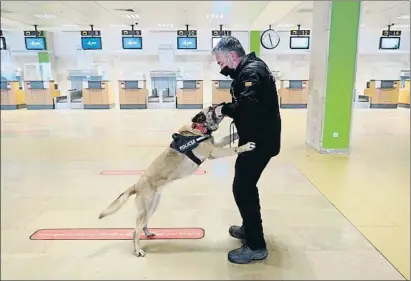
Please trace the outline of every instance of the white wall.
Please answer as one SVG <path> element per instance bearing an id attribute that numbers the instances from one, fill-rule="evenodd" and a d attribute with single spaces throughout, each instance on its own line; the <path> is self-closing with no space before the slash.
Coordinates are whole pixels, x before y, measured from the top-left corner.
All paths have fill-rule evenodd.
<path id="1" fill-rule="evenodd" d="M 211 48 L 211 30 L 198 30 L 198 50 L 190 51 L 176 50 L 176 31 L 160 32 L 143 30 L 143 50 L 122 50 L 120 30 L 108 29 L 102 30 L 102 41 L 103 51 L 80 51 L 80 32 L 60 32 L 53 33 L 53 45 L 55 61 L 53 72 L 61 90 L 65 91 L 70 88 L 66 77 L 70 70 L 82 69 L 86 67 L 106 72 L 108 80 L 130 79 L 144 75 L 153 70 L 162 70 L 173 69 L 182 72 L 186 79 L 203 79 L 206 93 L 205 103 L 211 103 L 211 79 L 224 79 L 210 54 Z M 371 79 L 398 79 L 400 70 L 409 68 L 409 43 L 410 37 L 409 30 L 403 30 L 400 51 L 378 51 L 378 46 L 381 30 L 361 29 L 360 33 L 356 88 L 361 91 L 365 88 L 366 82 Z M 276 70 L 282 72 L 282 79 L 308 79 L 310 56 L 310 50 L 289 50 L 289 31 L 279 32 L 281 40 L 279 46 L 273 50 L 267 50 L 261 47 L 261 58 L 265 60 L 272 70 Z M 24 68 L 25 63 L 33 63 L 35 52 L 25 51 L 23 31 L 4 33 L 11 50 L 11 68 Z M 174 49 L 174 62 L 167 64 L 162 63 L 158 54 L 158 49 L 161 44 L 171 45 Z M 247 52 L 249 51 L 249 31 L 240 31 L 232 33 L 241 41 Z"/>

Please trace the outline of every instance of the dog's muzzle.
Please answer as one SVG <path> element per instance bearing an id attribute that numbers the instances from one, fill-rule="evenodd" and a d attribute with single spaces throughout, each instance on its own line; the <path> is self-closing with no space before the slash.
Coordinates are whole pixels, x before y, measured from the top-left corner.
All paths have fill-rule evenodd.
<path id="1" fill-rule="evenodd" d="M 215 107 L 213 107 L 212 110 L 211 117 L 213 121 L 214 122 L 213 127 L 215 127 L 215 130 L 217 130 L 219 126 L 219 125 L 224 118 L 224 116 L 220 117 L 217 117 L 216 113 L 215 112 Z"/>

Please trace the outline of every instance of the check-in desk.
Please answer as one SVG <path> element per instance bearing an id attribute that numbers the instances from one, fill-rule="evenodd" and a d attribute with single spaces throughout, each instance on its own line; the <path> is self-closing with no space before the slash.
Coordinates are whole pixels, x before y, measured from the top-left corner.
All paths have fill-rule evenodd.
<path id="1" fill-rule="evenodd" d="M 213 106 L 220 104 L 224 102 L 232 102 L 232 97 L 230 92 L 232 80 L 213 80 L 212 83 L 212 102 Z"/>
<path id="2" fill-rule="evenodd" d="M 401 82 L 403 84 L 400 88 L 399 92 L 398 107 L 409 108 L 410 108 L 410 80 L 406 80 Z"/>
<path id="3" fill-rule="evenodd" d="M 60 95 L 59 97 L 55 97 L 54 100 L 55 109 L 57 110 L 62 109 L 84 109 L 82 93 L 82 90 L 73 89 L 69 89 L 71 90 L 68 90 L 67 95 Z"/>
<path id="4" fill-rule="evenodd" d="M 280 108 L 307 108 L 307 104 L 309 87 L 309 82 L 306 80 L 281 80 L 280 83 L 279 95 L 280 99 Z"/>
<path id="5" fill-rule="evenodd" d="M 367 87 L 364 92 L 364 94 L 370 97 L 370 108 L 398 108 L 399 88 L 399 80 L 372 80 L 367 83 Z"/>
<path id="6" fill-rule="evenodd" d="M 57 84 L 55 84 L 53 80 L 45 81 L 38 80 L 36 81 L 24 81 L 25 89 L 24 89 L 26 104 L 28 110 L 49 109 L 54 109 L 54 98 L 60 96 L 60 92 L 57 88 Z"/>
<path id="7" fill-rule="evenodd" d="M 113 108 L 115 104 L 114 97 L 114 92 L 110 81 L 103 80 L 101 81 L 85 81 L 84 83 L 86 87 L 83 86 L 83 99 L 84 109 L 109 109 Z"/>
<path id="8" fill-rule="evenodd" d="M 19 82 L 17 81 L 1 81 L 1 110 L 12 110 L 24 108 L 26 108 L 24 91 L 19 88 Z"/>
<path id="9" fill-rule="evenodd" d="M 147 102 L 148 92 L 145 80 L 119 80 L 119 95 L 120 109 L 147 109 Z"/>
<path id="10" fill-rule="evenodd" d="M 203 80 L 178 80 L 177 83 L 177 92 L 176 97 L 177 95 L 176 105 L 177 109 L 203 109 Z"/>

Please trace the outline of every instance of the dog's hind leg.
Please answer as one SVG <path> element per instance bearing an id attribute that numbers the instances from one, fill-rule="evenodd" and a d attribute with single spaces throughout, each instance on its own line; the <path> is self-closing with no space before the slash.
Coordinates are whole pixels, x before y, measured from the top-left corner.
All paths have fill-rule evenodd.
<path id="1" fill-rule="evenodd" d="M 136 197 L 136 202 L 137 212 L 136 223 L 133 242 L 134 242 L 134 252 L 137 257 L 141 257 L 145 256 L 145 251 L 141 249 L 140 244 L 140 235 L 147 224 L 149 211 L 149 208 L 152 203 L 153 198 L 144 194 L 141 194 L 141 196 Z"/>
<path id="2" fill-rule="evenodd" d="M 147 226 L 148 220 L 155 212 L 156 211 L 159 204 L 159 203 L 161 196 L 160 192 L 157 192 L 151 206 L 150 211 L 148 215 L 147 222 L 143 229 L 144 232 L 147 237 L 151 237 L 155 236 L 155 234 L 149 231 Z"/>

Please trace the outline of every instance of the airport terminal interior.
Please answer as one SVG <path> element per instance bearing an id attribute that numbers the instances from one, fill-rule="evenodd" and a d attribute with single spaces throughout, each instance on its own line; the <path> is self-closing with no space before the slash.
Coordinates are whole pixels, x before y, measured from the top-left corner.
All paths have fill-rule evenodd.
<path id="1" fill-rule="evenodd" d="M 338 1 L 1 1 L 1 280 L 299 280 L 410 280 L 410 1 Z M 266 63 L 276 83 L 282 123 L 281 152 L 269 162 L 258 183 L 262 217 L 269 256 L 264 260 L 242 265 L 231 263 L 227 258 L 228 252 L 241 246 L 242 242 L 229 236 L 230 225 L 241 225 L 241 218 L 232 191 L 236 156 L 207 160 L 191 175 L 165 187 L 158 208 L 148 223 L 148 228 L 157 236 L 149 237 L 141 233 L 141 245 L 147 255 L 138 258 L 133 251 L 132 233 L 136 223 L 136 207 L 133 195 L 119 212 L 100 220 L 98 214 L 131 185 L 135 184 L 156 157 L 169 147 L 173 135 L 184 125 L 191 126 L 193 116 L 204 108 L 231 101 L 231 78 L 221 75 L 212 50 L 224 36 L 235 36 L 248 54 L 252 52 Z M 230 135 L 235 130 L 227 116 L 213 135 L 216 140 Z M 239 141 L 233 140 L 227 147 L 236 147 Z"/>

